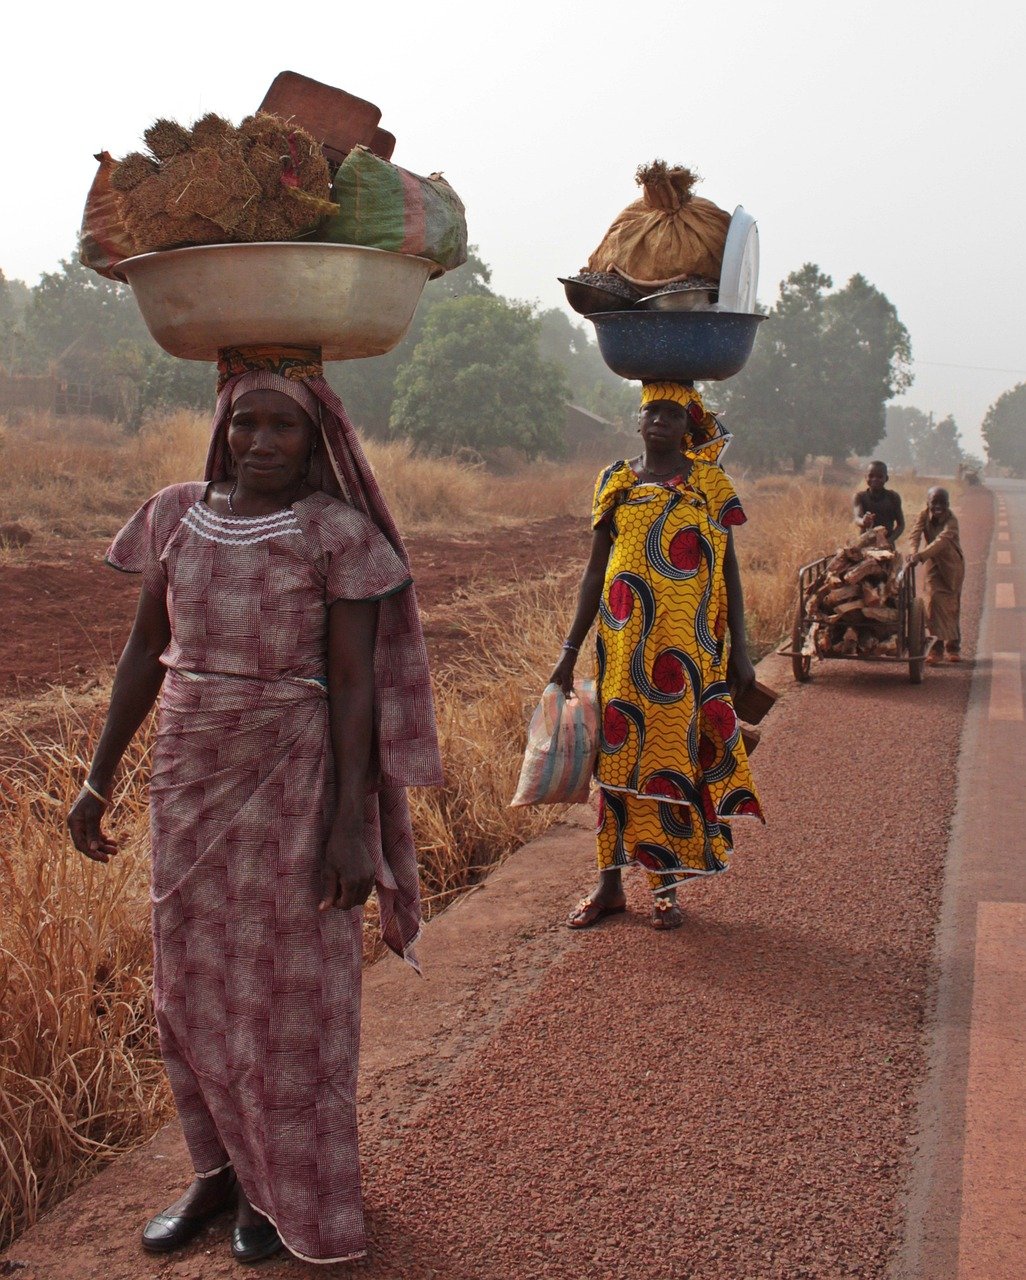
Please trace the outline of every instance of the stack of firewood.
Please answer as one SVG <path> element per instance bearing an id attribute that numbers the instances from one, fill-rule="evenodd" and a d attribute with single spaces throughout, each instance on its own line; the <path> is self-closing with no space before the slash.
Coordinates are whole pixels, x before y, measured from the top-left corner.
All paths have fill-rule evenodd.
<path id="1" fill-rule="evenodd" d="M 902 566 L 902 557 L 894 551 L 882 526 L 864 533 L 850 544 L 839 549 L 813 584 L 804 603 L 806 618 L 811 624 L 806 633 L 802 651 L 809 656 L 895 656 L 898 652 L 898 575 Z"/>

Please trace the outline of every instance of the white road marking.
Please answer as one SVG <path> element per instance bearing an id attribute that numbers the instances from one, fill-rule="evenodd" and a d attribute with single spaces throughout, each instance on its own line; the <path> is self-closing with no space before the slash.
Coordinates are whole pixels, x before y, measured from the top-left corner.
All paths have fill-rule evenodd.
<path id="1" fill-rule="evenodd" d="M 1006 532 L 998 532 L 998 540 L 1002 542 L 1010 542 L 1010 533 Z"/>
<path id="2" fill-rule="evenodd" d="M 1018 652 L 993 652 L 992 659 L 990 693 L 988 716 L 989 721 L 1022 722 L 1024 718 L 1022 680 L 1022 654 Z"/>
<path id="3" fill-rule="evenodd" d="M 995 584 L 995 606 L 999 609 L 1014 609 L 1016 605 L 1014 585 L 1010 582 L 999 582 Z"/>
<path id="4" fill-rule="evenodd" d="M 1011 565 L 1012 561 L 1011 551 L 1000 549 L 996 552 L 997 565 Z"/>

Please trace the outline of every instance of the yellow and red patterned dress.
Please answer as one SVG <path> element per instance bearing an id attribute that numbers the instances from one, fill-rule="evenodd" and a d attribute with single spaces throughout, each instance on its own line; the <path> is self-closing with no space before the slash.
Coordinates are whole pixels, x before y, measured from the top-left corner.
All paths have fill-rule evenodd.
<path id="1" fill-rule="evenodd" d="M 602 728 L 596 774 L 600 787 L 598 859 L 600 869 L 613 869 L 636 863 L 646 869 L 652 889 L 666 891 L 685 880 L 726 870 L 732 846 L 729 818 L 739 814 L 763 818 L 726 681 L 727 596 L 723 568 L 729 528 L 747 520 L 729 477 L 718 466 L 689 451 L 692 467 L 687 481 L 642 482 L 627 461 L 616 462 L 598 477 L 593 508 L 593 527 L 608 522 L 612 543 L 600 607 L 597 644 Z"/>

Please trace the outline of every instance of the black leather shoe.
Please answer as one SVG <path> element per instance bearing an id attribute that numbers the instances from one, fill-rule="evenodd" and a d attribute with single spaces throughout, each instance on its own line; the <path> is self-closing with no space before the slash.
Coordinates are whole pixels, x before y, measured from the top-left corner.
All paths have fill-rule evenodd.
<path id="1" fill-rule="evenodd" d="M 245 1264 L 253 1264 L 273 1256 L 283 1249 L 283 1243 L 275 1227 L 270 1222 L 262 1222 L 255 1225 L 243 1227 L 237 1226 L 233 1229 L 231 1239 L 231 1254 L 239 1262 Z"/>
<path id="2" fill-rule="evenodd" d="M 165 1211 L 154 1216 L 144 1228 L 141 1239 L 143 1249 L 153 1253 L 167 1253 L 181 1248 L 198 1234 L 206 1224 L 229 1207 L 234 1202 L 236 1194 L 236 1181 L 233 1175 L 227 1191 L 216 1206 L 197 1216 L 186 1216 Z"/>

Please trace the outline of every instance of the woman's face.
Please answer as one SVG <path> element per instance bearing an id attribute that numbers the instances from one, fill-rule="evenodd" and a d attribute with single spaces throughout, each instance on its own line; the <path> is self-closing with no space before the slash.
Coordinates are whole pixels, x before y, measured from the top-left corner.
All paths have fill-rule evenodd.
<path id="1" fill-rule="evenodd" d="M 288 396 L 273 390 L 253 390 L 239 397 L 233 406 L 227 432 L 227 443 L 240 479 L 249 490 L 272 494 L 295 488 L 305 477 L 315 436 L 314 424 L 301 406 Z"/>
<path id="2" fill-rule="evenodd" d="M 639 413 L 639 429 L 645 445 L 660 450 L 671 448 L 682 449 L 689 439 L 690 420 L 685 407 L 673 401 L 652 401 L 642 407 Z"/>

